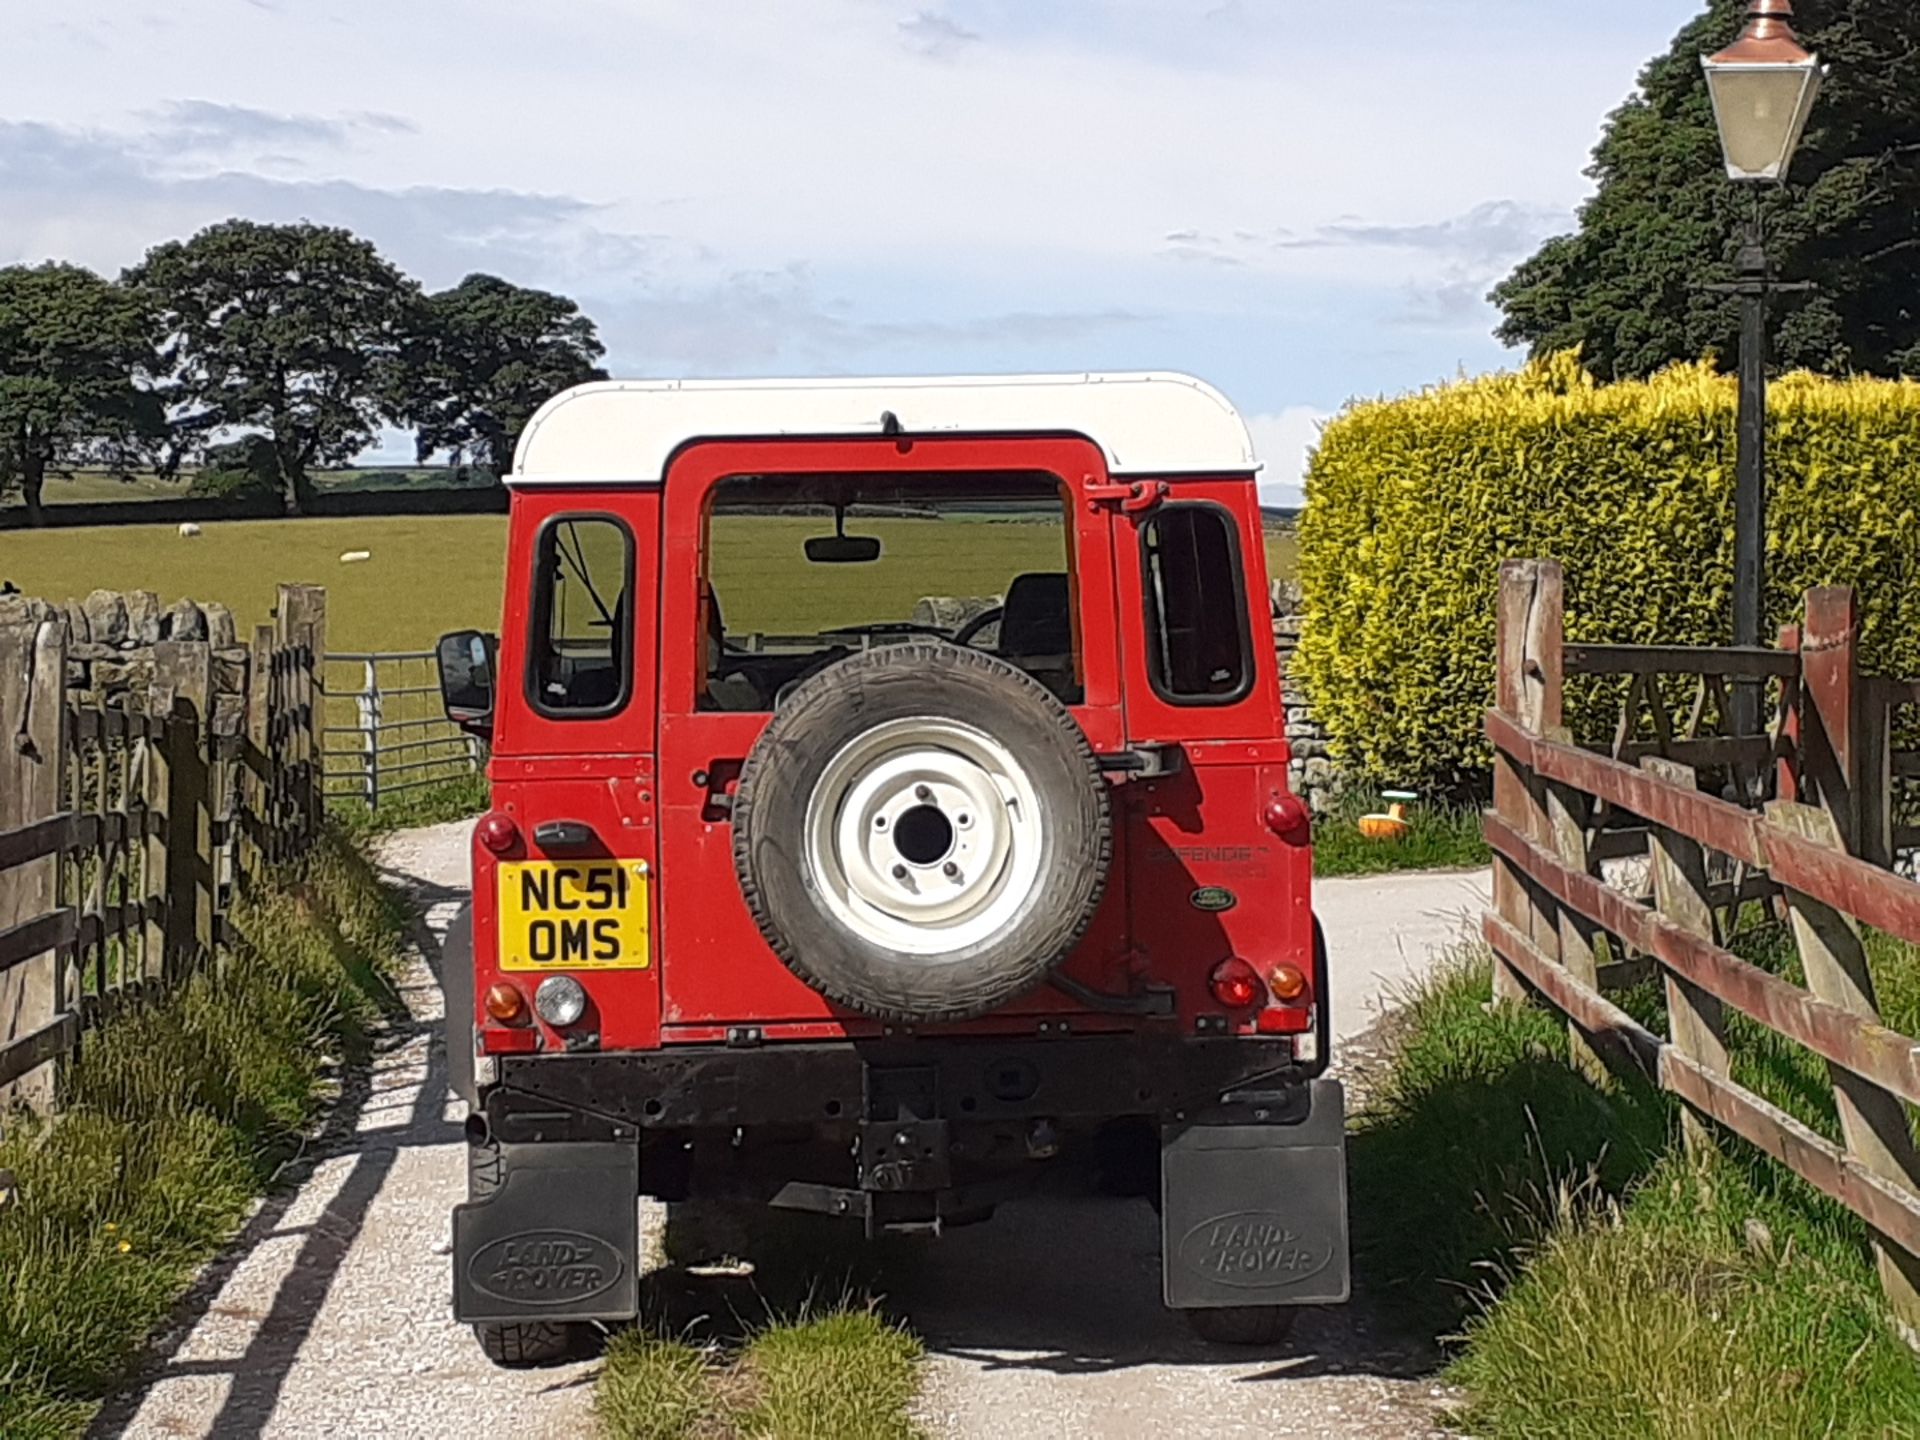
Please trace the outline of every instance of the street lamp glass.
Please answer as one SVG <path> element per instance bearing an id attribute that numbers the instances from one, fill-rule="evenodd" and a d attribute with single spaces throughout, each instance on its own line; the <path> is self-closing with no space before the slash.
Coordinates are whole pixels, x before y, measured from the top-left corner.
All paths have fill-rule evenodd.
<path id="1" fill-rule="evenodd" d="M 1736 181 L 1783 181 L 1808 122 L 1824 76 L 1817 58 L 1809 57 L 1803 62 L 1791 64 L 1731 64 L 1703 61 L 1729 176 Z"/>

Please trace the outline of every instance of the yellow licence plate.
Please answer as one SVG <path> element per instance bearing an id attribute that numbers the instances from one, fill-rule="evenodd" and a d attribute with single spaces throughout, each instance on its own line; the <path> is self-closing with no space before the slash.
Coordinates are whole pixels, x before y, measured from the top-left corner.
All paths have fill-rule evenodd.
<path id="1" fill-rule="evenodd" d="M 645 969 L 650 964 L 647 907 L 648 867 L 641 861 L 505 862 L 498 869 L 501 969 L 511 971 Z"/>

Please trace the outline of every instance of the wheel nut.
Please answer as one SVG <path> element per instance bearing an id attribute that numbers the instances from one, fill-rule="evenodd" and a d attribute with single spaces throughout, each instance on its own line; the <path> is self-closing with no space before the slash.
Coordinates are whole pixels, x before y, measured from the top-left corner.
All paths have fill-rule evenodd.
<path id="1" fill-rule="evenodd" d="M 960 873 L 959 867 L 956 862 L 950 860 L 943 865 L 943 874 L 950 878 L 958 878 Z"/>
<path id="2" fill-rule="evenodd" d="M 917 786 L 914 793 L 917 800 L 923 803 L 930 803 L 933 799 L 933 793 L 928 786 L 922 784 Z"/>
<path id="3" fill-rule="evenodd" d="M 907 868 L 904 864 L 896 863 L 892 868 L 892 876 L 897 880 L 902 880 L 906 879 L 908 873 Z"/>

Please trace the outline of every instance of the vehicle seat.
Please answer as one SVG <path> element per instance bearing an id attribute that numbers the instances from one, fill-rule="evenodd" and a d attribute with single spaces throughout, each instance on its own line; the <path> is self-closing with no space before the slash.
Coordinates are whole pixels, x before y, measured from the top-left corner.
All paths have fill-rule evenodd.
<path id="1" fill-rule="evenodd" d="M 1074 643 L 1070 576 L 1063 572 L 1036 572 L 1016 576 L 1007 589 L 996 648 L 1000 657 L 1035 676 L 1065 703 L 1076 703 L 1080 697 L 1074 662 Z"/>
<path id="2" fill-rule="evenodd" d="M 706 692 L 697 708 L 725 712 L 753 712 L 767 709 L 765 698 L 752 678 L 743 672 L 721 673 L 724 657 L 724 624 L 717 591 L 703 582 L 706 635 Z"/>

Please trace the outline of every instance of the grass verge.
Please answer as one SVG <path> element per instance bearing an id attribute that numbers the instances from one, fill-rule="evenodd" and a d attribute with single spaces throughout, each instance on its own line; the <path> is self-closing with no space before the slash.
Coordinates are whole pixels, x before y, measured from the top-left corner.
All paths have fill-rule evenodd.
<path id="1" fill-rule="evenodd" d="M 767 1440 L 909 1440 L 918 1433 L 908 1412 L 917 1384 L 918 1341 L 870 1308 L 846 1308 L 769 1323 L 737 1346 L 700 1345 L 635 1329 L 612 1340 L 595 1398 L 596 1412 L 610 1440 L 680 1440 L 684 1437 L 763 1437 Z"/>
<path id="2" fill-rule="evenodd" d="M 222 961 L 156 1000 L 125 1012 L 91 1035 L 62 1078 L 63 1110 L 55 1120 L 9 1122 L 0 1161 L 16 1178 L 16 1203 L 0 1214 L 0 1434 L 12 1440 L 49 1440 L 83 1434 L 96 1408 L 136 1364 L 146 1338 L 267 1188 L 310 1124 L 333 1068 L 363 1059 L 373 1022 L 397 1004 L 387 978 L 404 936 L 405 915 L 352 841 L 330 830 L 305 862 L 242 902 L 232 918 L 242 940 Z"/>
<path id="3" fill-rule="evenodd" d="M 485 775 L 477 773 L 458 776 L 441 783 L 396 793 L 383 800 L 378 809 L 369 809 L 361 800 L 337 799 L 329 801 L 329 813 L 351 837 L 362 840 L 399 829 L 433 825 L 481 815 L 490 805 L 490 785 Z"/>
<path id="4" fill-rule="evenodd" d="M 1886 1316 L 1860 1224 L 1735 1139 L 1717 1162 L 1696 1166 L 1678 1152 L 1673 1107 L 1649 1087 L 1617 1081 L 1596 1087 L 1567 1066 L 1564 1025 L 1540 1009 L 1491 1009 L 1487 958 L 1465 950 L 1408 1000 L 1395 1060 L 1360 1122 L 1352 1148 L 1355 1246 L 1363 1270 L 1400 1300 L 1399 1310 L 1454 1340 L 1451 1375 L 1469 1395 L 1457 1425 L 1487 1440 L 1756 1437 L 1920 1435 L 1920 1368 Z M 1736 1065 L 1796 1110 L 1812 1111 L 1818 1090 L 1753 1036 L 1736 1034 Z M 1886 953 L 1889 992 L 1901 996 L 1920 971 L 1920 957 Z M 1622 999 L 1642 1019 L 1661 1024 L 1659 993 L 1649 986 Z M 1743 951 L 1779 958 L 1778 942 L 1768 932 L 1742 937 Z"/>
<path id="5" fill-rule="evenodd" d="M 708 1201 L 671 1206 L 661 1241 L 663 1265 L 643 1282 L 643 1322 L 613 1339 L 596 1394 L 596 1410 L 609 1440 L 721 1440 L 727 1436 L 758 1440 L 908 1440 L 919 1433 L 910 1417 L 922 1348 L 916 1339 L 886 1316 L 873 1297 L 879 1277 L 877 1252 L 833 1221 L 736 1203 Z"/>
<path id="6" fill-rule="evenodd" d="M 1375 841 L 1362 836 L 1357 825 L 1362 816 L 1387 811 L 1387 804 L 1375 790 L 1356 790 L 1344 795 L 1332 813 L 1317 820 L 1314 831 L 1315 874 L 1325 877 L 1366 875 L 1408 870 L 1482 867 L 1490 862 L 1490 852 L 1483 838 L 1481 813 L 1475 807 L 1441 802 L 1416 802 L 1405 807 L 1411 831 L 1403 841 Z"/>

